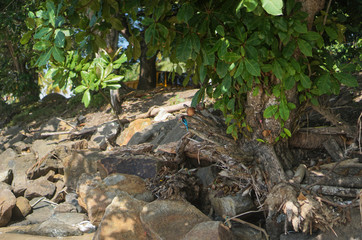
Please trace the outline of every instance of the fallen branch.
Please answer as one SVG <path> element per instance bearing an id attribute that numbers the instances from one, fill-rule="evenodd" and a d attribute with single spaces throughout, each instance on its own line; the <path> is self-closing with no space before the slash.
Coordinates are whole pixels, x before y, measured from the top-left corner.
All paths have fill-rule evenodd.
<path id="1" fill-rule="evenodd" d="M 311 191 L 325 195 L 335 196 L 346 197 L 357 197 L 359 193 L 362 189 L 354 188 L 348 188 L 332 186 L 322 185 L 315 185 L 309 189 L 311 190 Z M 305 184 L 300 186 L 304 187 L 308 187 Z"/>
<path id="2" fill-rule="evenodd" d="M 242 220 L 237 218 L 228 218 L 227 216 L 223 216 L 223 217 L 225 220 L 224 224 L 225 223 L 227 223 L 229 227 L 231 225 L 230 222 L 230 220 L 232 220 L 240 223 L 243 224 L 247 225 L 257 230 L 262 232 L 265 236 L 267 240 L 269 239 L 269 236 L 265 230 L 266 229 L 264 229 L 253 224 Z"/>

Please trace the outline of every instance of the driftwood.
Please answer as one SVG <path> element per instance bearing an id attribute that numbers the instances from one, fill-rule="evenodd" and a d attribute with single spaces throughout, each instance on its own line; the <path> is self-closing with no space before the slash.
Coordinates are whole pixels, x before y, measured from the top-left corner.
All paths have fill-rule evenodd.
<path id="1" fill-rule="evenodd" d="M 333 139 L 329 139 L 323 143 L 324 148 L 325 148 L 334 161 L 338 161 L 336 162 L 343 160 L 344 156 L 343 152 L 342 151 L 337 142 Z"/>
<path id="2" fill-rule="evenodd" d="M 353 198 L 357 197 L 362 189 L 354 188 L 348 188 L 331 186 L 319 185 L 315 185 L 310 188 L 310 190 L 313 192 L 325 195 L 337 196 L 342 197 L 349 197 Z M 307 187 L 307 185 L 303 184 L 302 187 Z"/>
<path id="3" fill-rule="evenodd" d="M 358 175 L 353 175 L 345 176 L 332 172 L 325 173 L 323 172 L 311 171 L 309 175 L 306 180 L 306 183 L 311 185 L 309 186 L 312 187 L 312 185 L 317 185 L 313 183 L 317 183 L 321 185 L 335 186 L 338 187 L 362 188 L 362 176 Z"/>
<path id="4" fill-rule="evenodd" d="M 71 131 L 50 132 L 46 132 L 40 134 L 44 137 L 51 136 L 66 134 L 70 134 L 70 138 L 72 139 L 84 137 L 86 135 L 90 135 L 94 133 L 97 129 L 97 127 L 93 127 L 89 128 L 83 129 L 79 131 L 69 130 Z"/>

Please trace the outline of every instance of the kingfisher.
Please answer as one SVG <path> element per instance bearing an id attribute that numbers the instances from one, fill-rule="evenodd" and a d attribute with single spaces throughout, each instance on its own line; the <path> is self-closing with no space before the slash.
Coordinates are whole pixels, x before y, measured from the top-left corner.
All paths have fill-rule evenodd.
<path id="1" fill-rule="evenodd" d="M 181 116 L 181 120 L 182 122 L 185 126 L 187 131 L 188 131 L 188 123 L 185 117 L 186 116 Z"/>

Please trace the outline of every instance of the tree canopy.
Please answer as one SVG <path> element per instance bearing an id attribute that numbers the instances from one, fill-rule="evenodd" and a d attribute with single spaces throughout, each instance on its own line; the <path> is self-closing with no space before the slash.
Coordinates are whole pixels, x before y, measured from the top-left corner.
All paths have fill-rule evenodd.
<path id="1" fill-rule="evenodd" d="M 336 61 L 335 57 L 329 47 L 338 43 L 343 43 L 348 39 L 360 39 L 358 32 L 360 25 L 352 20 L 356 17 L 348 13 L 353 11 L 350 5 L 338 1 L 329 6 L 322 1 L 314 6 L 314 12 L 302 5 L 313 1 L 297 2 L 293 0 L 203 1 L 124 1 L 106 0 L 102 1 L 82 0 L 47 0 L 42 3 L 37 11 L 29 11 L 25 22 L 30 31 L 22 35 L 21 43 L 33 45 L 33 50 L 40 54 L 35 63 L 38 68 L 47 67 L 55 83 L 62 87 L 68 84 L 82 85 L 77 89 L 92 90 L 92 85 L 84 85 L 88 68 L 96 66 L 91 61 L 101 49 L 109 50 L 108 38 L 110 33 L 116 30 L 125 36 L 129 43 L 126 53 L 128 59 L 138 60 L 144 53 L 149 59 L 160 53 L 176 65 L 176 71 L 181 71 L 181 64 L 186 68 L 188 75 L 184 84 L 192 77 L 193 82 L 200 85 L 200 89 L 194 97 L 193 106 L 207 94 L 217 100 L 215 106 L 225 114 L 228 127 L 227 132 L 237 138 L 239 131 L 252 132 L 263 118 L 277 120 L 279 125 L 269 140 L 273 142 L 281 137 L 291 136 L 288 122 L 292 113 L 299 105 L 307 103 L 318 104 L 318 96 L 325 94 L 338 94 L 341 84 L 348 86 L 357 86 L 357 81 L 349 74 L 356 69 L 351 60 Z M 109 56 L 114 60 L 119 57 L 114 55 L 115 49 L 110 49 Z M 91 78 L 85 81 L 98 82 L 100 78 Z M 355 50 L 360 51 L 360 41 Z"/>

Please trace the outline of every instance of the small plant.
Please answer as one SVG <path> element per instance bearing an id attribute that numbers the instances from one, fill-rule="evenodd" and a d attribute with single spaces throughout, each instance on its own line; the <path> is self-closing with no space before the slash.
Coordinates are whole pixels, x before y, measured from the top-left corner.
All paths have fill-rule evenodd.
<path id="1" fill-rule="evenodd" d="M 89 66 L 87 70 L 81 71 L 81 84 L 75 88 L 75 92 L 79 93 L 83 92 L 82 102 L 84 103 L 85 107 L 88 107 L 91 100 L 91 91 L 97 91 L 101 93 L 106 99 L 108 99 L 102 90 L 106 88 L 113 89 L 118 89 L 120 86 L 119 81 L 125 77 L 112 73 L 114 69 L 118 69 L 126 60 L 127 58 L 124 53 L 117 60 L 113 61 L 118 54 L 121 49 L 120 47 L 113 56 L 109 54 L 103 49 L 101 49 L 100 56 L 94 59 Z"/>
<path id="2" fill-rule="evenodd" d="M 177 95 L 169 99 L 169 100 L 170 105 L 175 105 L 181 103 L 185 101 L 185 99 L 179 97 L 181 96 Z"/>

